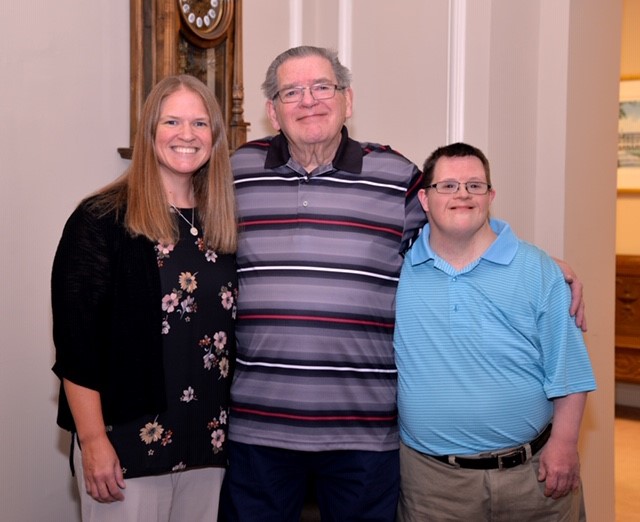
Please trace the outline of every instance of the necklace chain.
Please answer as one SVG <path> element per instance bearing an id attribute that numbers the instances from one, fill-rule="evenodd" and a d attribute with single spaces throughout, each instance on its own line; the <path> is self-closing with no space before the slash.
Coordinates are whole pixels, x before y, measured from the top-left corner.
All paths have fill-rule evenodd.
<path id="1" fill-rule="evenodd" d="M 195 225 L 195 213 L 194 208 L 190 209 L 192 210 L 192 218 L 190 222 L 175 205 L 171 204 L 171 206 L 176 213 L 188 224 L 190 225 L 190 231 L 191 235 L 196 236 L 199 234 L 197 227 Z"/>

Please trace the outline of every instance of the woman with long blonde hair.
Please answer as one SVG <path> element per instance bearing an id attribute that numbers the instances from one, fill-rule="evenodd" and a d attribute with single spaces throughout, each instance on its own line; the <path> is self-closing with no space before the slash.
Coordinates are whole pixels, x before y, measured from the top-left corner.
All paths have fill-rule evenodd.
<path id="1" fill-rule="evenodd" d="M 61 381 L 57 424 L 73 433 L 73 461 L 80 491 L 83 521 L 155 521 L 216 520 L 219 494 L 225 468 L 229 393 L 235 350 L 235 316 L 237 289 L 235 258 L 237 232 L 233 186 L 224 121 L 212 90 L 194 77 L 183 75 L 164 78 L 152 89 L 144 105 L 129 169 L 118 179 L 81 202 L 66 223 L 55 257 L 52 272 L 53 334 L 57 353 L 53 370 Z"/>

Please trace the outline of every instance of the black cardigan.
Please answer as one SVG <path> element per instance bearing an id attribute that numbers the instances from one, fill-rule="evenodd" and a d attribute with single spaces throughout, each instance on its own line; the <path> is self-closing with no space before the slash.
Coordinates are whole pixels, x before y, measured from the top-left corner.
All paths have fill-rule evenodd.
<path id="1" fill-rule="evenodd" d="M 162 347 L 161 285 L 154 243 L 143 237 L 131 237 L 114 212 L 98 217 L 85 201 L 75 210 L 66 223 L 54 260 L 51 280 L 54 343 L 56 348 L 56 357 L 53 370 L 58 377 L 100 392 L 105 425 L 120 423 L 145 415 L 166 410 Z M 61 385 L 57 421 L 64 430 L 76 431 L 64 390 Z"/>

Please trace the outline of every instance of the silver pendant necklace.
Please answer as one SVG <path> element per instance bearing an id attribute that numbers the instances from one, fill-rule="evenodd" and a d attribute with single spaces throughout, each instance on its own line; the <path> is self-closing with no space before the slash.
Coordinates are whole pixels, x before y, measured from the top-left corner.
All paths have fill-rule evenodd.
<path id="1" fill-rule="evenodd" d="M 190 225 L 190 231 L 191 235 L 196 236 L 198 235 L 198 230 L 196 226 L 195 225 L 195 217 L 194 208 L 192 208 L 192 220 L 190 221 L 185 217 L 175 205 L 171 205 L 171 206 L 174 210 L 186 223 Z"/>

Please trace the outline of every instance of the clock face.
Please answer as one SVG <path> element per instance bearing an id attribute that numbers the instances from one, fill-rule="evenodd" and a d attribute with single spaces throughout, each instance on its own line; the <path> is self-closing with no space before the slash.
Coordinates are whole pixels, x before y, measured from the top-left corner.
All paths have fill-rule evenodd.
<path id="1" fill-rule="evenodd" d="M 209 39 L 223 17 L 223 13 L 225 4 L 224 0 L 178 0 L 180 8 L 181 16 L 189 29 L 202 38 Z"/>

